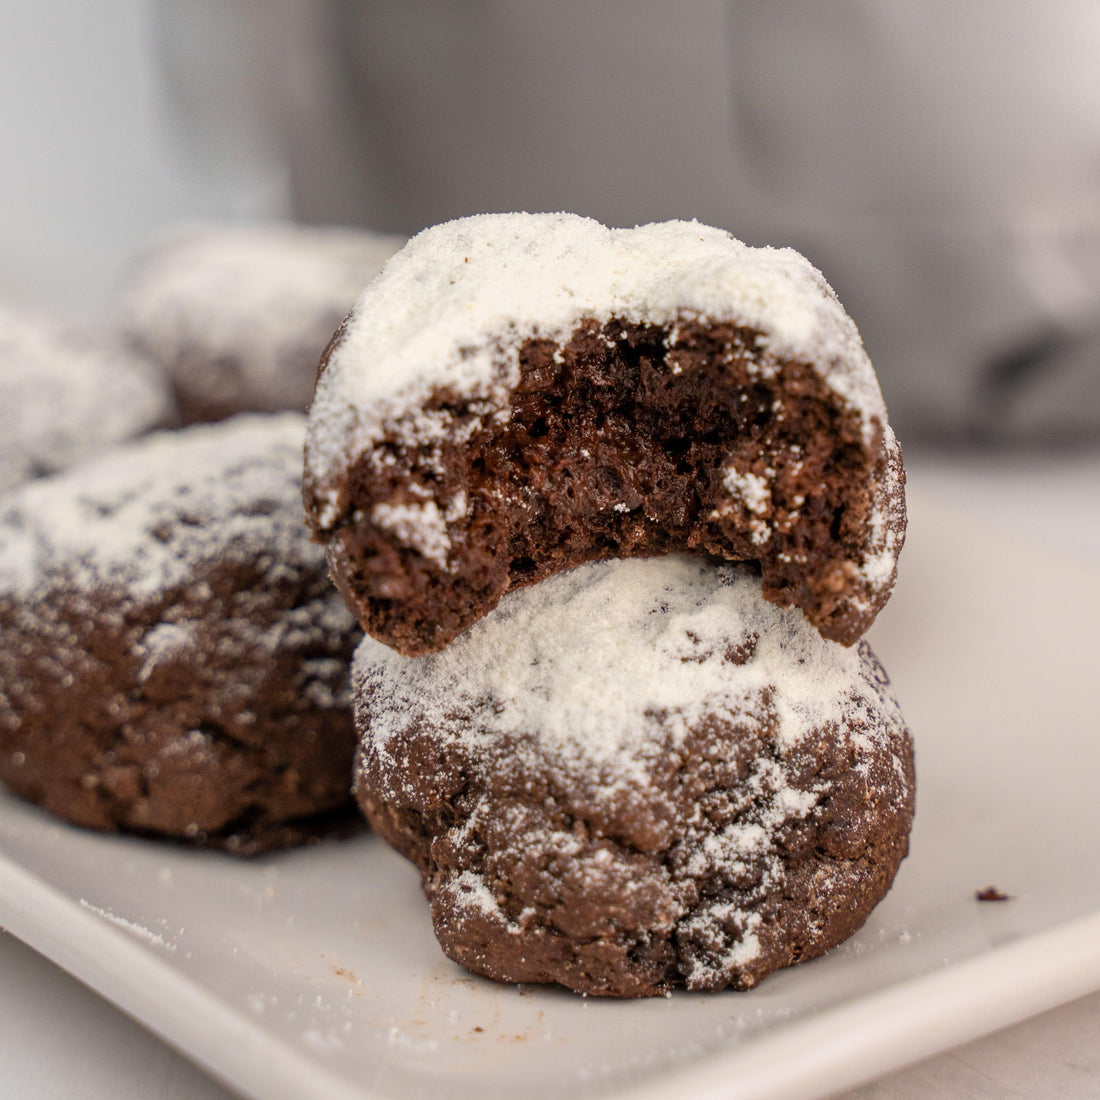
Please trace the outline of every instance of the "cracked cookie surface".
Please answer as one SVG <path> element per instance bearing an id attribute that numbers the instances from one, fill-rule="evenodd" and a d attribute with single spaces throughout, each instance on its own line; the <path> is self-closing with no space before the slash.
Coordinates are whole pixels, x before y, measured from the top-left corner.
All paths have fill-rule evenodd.
<path id="1" fill-rule="evenodd" d="M 582 993 L 626 997 L 689 989 L 749 988 L 780 967 L 819 955 L 854 932 L 888 889 L 907 848 L 915 779 L 910 739 L 886 675 L 865 642 L 850 650 L 822 639 L 796 611 L 779 609 L 761 599 L 759 579 L 750 568 L 676 557 L 590 564 L 511 594 L 442 654 L 404 659 L 367 637 L 355 655 L 355 696 L 362 741 L 356 773 L 356 794 L 374 829 L 419 867 L 442 949 L 456 962 L 499 981 L 559 983 Z"/>
<path id="2" fill-rule="evenodd" d="M 299 494 L 303 416 L 284 414 L 162 434 L 13 493 L 0 517 L 0 778 L 15 792 L 61 817 L 91 828 L 164 835 L 244 853 L 298 842 L 353 808 L 349 793 L 354 742 L 346 668 L 359 632 L 325 575 L 323 556 L 302 525 Z"/>

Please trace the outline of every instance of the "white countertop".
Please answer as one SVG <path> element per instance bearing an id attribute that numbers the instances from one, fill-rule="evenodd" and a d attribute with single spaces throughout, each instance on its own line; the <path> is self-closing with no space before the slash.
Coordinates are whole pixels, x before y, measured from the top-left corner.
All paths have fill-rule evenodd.
<path id="1" fill-rule="evenodd" d="M 0 972 L 5 977 L 0 999 L 0 1095 L 25 1100 L 137 1100 L 228 1100 L 233 1094 L 84 986 L 10 935 L 0 935 Z M 846 1093 L 842 1100 L 1003 1100 L 1008 1097 L 1080 1099 L 1100 1097 L 1100 996 L 1099 992 Z"/>
<path id="2" fill-rule="evenodd" d="M 223 1100 L 233 1094 L 102 999 L 10 935 L 0 933 L 0 1096 L 37 1100 L 61 1097 L 88 1100 Z M 1006 1097 L 1100 1098 L 1100 994 L 1096 993 L 848 1092 L 847 1100 L 932 1100 L 961 1097 L 983 1100 Z M 1100 452 L 1088 454 L 1037 457 L 907 455 L 913 480 L 932 492 L 1049 546 L 1100 562 Z"/>

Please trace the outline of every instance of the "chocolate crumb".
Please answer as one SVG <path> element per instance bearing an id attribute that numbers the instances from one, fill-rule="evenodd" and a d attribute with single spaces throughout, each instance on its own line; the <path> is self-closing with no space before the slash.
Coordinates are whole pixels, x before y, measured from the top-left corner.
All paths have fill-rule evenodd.
<path id="1" fill-rule="evenodd" d="M 983 902 L 997 902 L 1011 900 L 1012 896 L 1002 891 L 993 885 L 989 885 L 982 889 L 974 891 L 976 900 Z"/>

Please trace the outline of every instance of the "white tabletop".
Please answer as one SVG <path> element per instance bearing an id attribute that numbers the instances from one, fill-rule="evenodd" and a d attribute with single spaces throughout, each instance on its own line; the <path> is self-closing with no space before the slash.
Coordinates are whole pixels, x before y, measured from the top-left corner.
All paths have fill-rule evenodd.
<path id="1" fill-rule="evenodd" d="M 126 1016 L 10 935 L 0 933 L 0 1096 L 37 1100 L 64 1098 L 87 1100 L 225 1100 L 233 1094 Z M 1007 1097 L 1100 1098 L 1100 996 L 1098 992 L 844 1094 L 847 1100 L 933 1100 L 962 1097 L 984 1100 Z M 907 456 L 915 483 L 1044 543 L 1100 561 L 1100 451 L 1085 455 L 1009 456 Z"/>

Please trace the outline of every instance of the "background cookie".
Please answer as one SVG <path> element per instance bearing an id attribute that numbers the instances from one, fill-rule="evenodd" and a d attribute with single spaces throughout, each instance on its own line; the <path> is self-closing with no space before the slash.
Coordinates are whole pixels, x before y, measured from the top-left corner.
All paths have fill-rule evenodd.
<path id="1" fill-rule="evenodd" d="M 765 596 L 781 605 L 797 605 L 826 637 L 851 645 L 866 629 L 890 593 L 905 528 L 902 463 L 874 374 L 854 326 L 819 273 L 791 250 L 753 249 L 697 222 L 668 222 L 623 231 L 564 215 L 486 215 L 437 226 L 415 237 L 362 296 L 323 361 L 308 431 L 305 498 L 312 525 L 326 546 L 337 583 L 367 631 L 407 655 L 438 651 L 510 590 L 587 560 L 695 549 L 730 559 L 761 561 Z"/>
<path id="2" fill-rule="evenodd" d="M 359 631 L 325 576 L 323 557 L 302 525 L 299 494 L 303 418 L 297 414 L 233 419 L 220 425 L 155 436 L 15 492 L 0 516 L 0 778 L 20 795 L 71 821 L 88 827 L 158 833 L 249 852 L 309 836 L 315 817 L 349 809 L 353 734 L 346 670 Z"/>
<path id="3" fill-rule="evenodd" d="M 913 764 L 909 736 L 885 674 L 865 643 L 851 650 L 821 639 L 798 613 L 763 602 L 758 580 L 747 568 L 672 557 L 586 565 L 507 596 L 495 610 L 437 656 L 402 658 L 369 637 L 358 648 L 355 665 L 357 720 L 364 737 L 357 767 L 357 796 L 373 827 L 421 869 L 437 936 L 447 955 L 480 974 L 507 981 L 560 983 L 580 992 L 618 996 L 652 995 L 677 987 L 699 990 L 751 987 L 777 968 L 819 955 L 856 930 L 886 891 L 905 852 L 913 808 Z"/>
<path id="4" fill-rule="evenodd" d="M 185 421 L 217 420 L 242 411 L 305 410 L 312 396 L 318 360 L 333 333 L 363 288 L 404 241 L 363 230 L 273 223 L 254 225 L 194 227 L 150 249 L 121 292 L 118 320 L 126 336 L 136 347 L 161 363 L 171 376 Z"/>
<path id="5" fill-rule="evenodd" d="M 61 470 L 98 451 L 172 422 L 175 412 L 169 386 L 160 368 L 120 345 L 0 308 L 0 493 L 27 480 Z"/>

